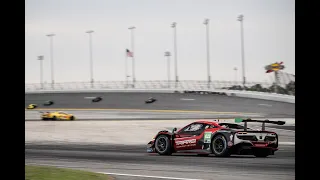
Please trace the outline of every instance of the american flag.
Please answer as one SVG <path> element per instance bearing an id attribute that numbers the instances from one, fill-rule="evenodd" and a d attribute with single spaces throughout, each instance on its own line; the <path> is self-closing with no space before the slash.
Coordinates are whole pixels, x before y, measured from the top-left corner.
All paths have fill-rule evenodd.
<path id="1" fill-rule="evenodd" d="M 130 50 L 126 49 L 127 57 L 133 57 L 133 52 L 130 52 Z"/>

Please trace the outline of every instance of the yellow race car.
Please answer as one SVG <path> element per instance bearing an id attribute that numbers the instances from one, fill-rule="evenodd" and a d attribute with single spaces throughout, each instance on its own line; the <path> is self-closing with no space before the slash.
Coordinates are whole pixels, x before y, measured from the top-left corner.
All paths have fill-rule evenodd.
<path id="1" fill-rule="evenodd" d="M 27 109 L 34 109 L 38 107 L 38 105 L 36 104 L 29 104 L 27 107 Z"/>
<path id="2" fill-rule="evenodd" d="M 41 118 L 43 120 L 75 120 L 75 116 L 72 114 L 70 114 L 60 111 L 56 112 L 48 112 L 42 113 Z"/>

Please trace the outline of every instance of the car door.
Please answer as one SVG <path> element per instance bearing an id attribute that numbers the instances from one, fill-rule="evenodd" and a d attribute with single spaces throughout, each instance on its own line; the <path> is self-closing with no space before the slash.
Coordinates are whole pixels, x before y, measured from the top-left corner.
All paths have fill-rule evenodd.
<path id="1" fill-rule="evenodd" d="M 65 120 L 66 120 L 68 115 L 66 113 L 62 112 L 60 112 L 59 115 L 60 119 Z"/>
<path id="2" fill-rule="evenodd" d="M 201 149 L 201 146 L 198 145 L 198 142 L 200 138 L 203 134 L 207 124 L 195 122 L 185 127 L 179 131 L 176 135 L 174 142 L 174 146 L 177 151 L 200 149 Z"/>

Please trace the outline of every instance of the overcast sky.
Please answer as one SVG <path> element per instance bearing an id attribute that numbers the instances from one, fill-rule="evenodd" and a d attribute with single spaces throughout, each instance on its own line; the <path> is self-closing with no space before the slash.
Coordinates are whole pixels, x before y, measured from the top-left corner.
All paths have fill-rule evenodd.
<path id="1" fill-rule="evenodd" d="M 55 32 L 53 52 L 56 82 L 90 81 L 89 50 L 89 38 L 85 30 L 94 30 L 93 37 L 93 45 L 94 77 L 95 81 L 124 80 L 125 76 L 125 49 L 131 49 L 129 26 L 136 26 L 135 34 L 136 80 L 167 80 L 167 62 L 164 56 L 164 51 L 168 50 L 173 52 L 173 30 L 170 26 L 173 21 L 177 22 L 177 40 L 178 72 L 180 80 L 207 80 L 206 63 L 205 25 L 203 23 L 204 18 L 210 18 L 210 33 L 211 75 L 213 80 L 235 80 L 236 77 L 234 67 L 238 67 L 237 78 L 241 80 L 241 55 L 240 24 L 236 17 L 240 14 L 244 14 L 244 29 L 246 72 L 247 81 L 270 81 L 272 75 L 265 73 L 264 66 L 271 63 L 283 61 L 286 67 L 284 71 L 290 73 L 295 74 L 295 0 L 289 0 L 25 0 L 26 4 L 25 27 L 25 57 L 26 83 L 38 83 L 40 79 L 40 64 L 36 57 L 42 54 L 45 58 L 44 63 L 44 81 L 51 82 L 50 61 L 50 42 L 46 34 Z M 171 60 L 171 78 L 174 78 L 174 64 L 172 55 Z"/>

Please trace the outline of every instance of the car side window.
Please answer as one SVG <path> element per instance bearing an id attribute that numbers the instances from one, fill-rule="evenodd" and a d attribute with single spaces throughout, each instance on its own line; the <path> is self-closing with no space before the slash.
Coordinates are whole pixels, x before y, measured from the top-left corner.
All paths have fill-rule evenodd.
<path id="1" fill-rule="evenodd" d="M 191 124 L 180 131 L 179 134 L 194 135 L 200 135 L 209 125 L 204 124 L 200 123 L 193 123 Z"/>

